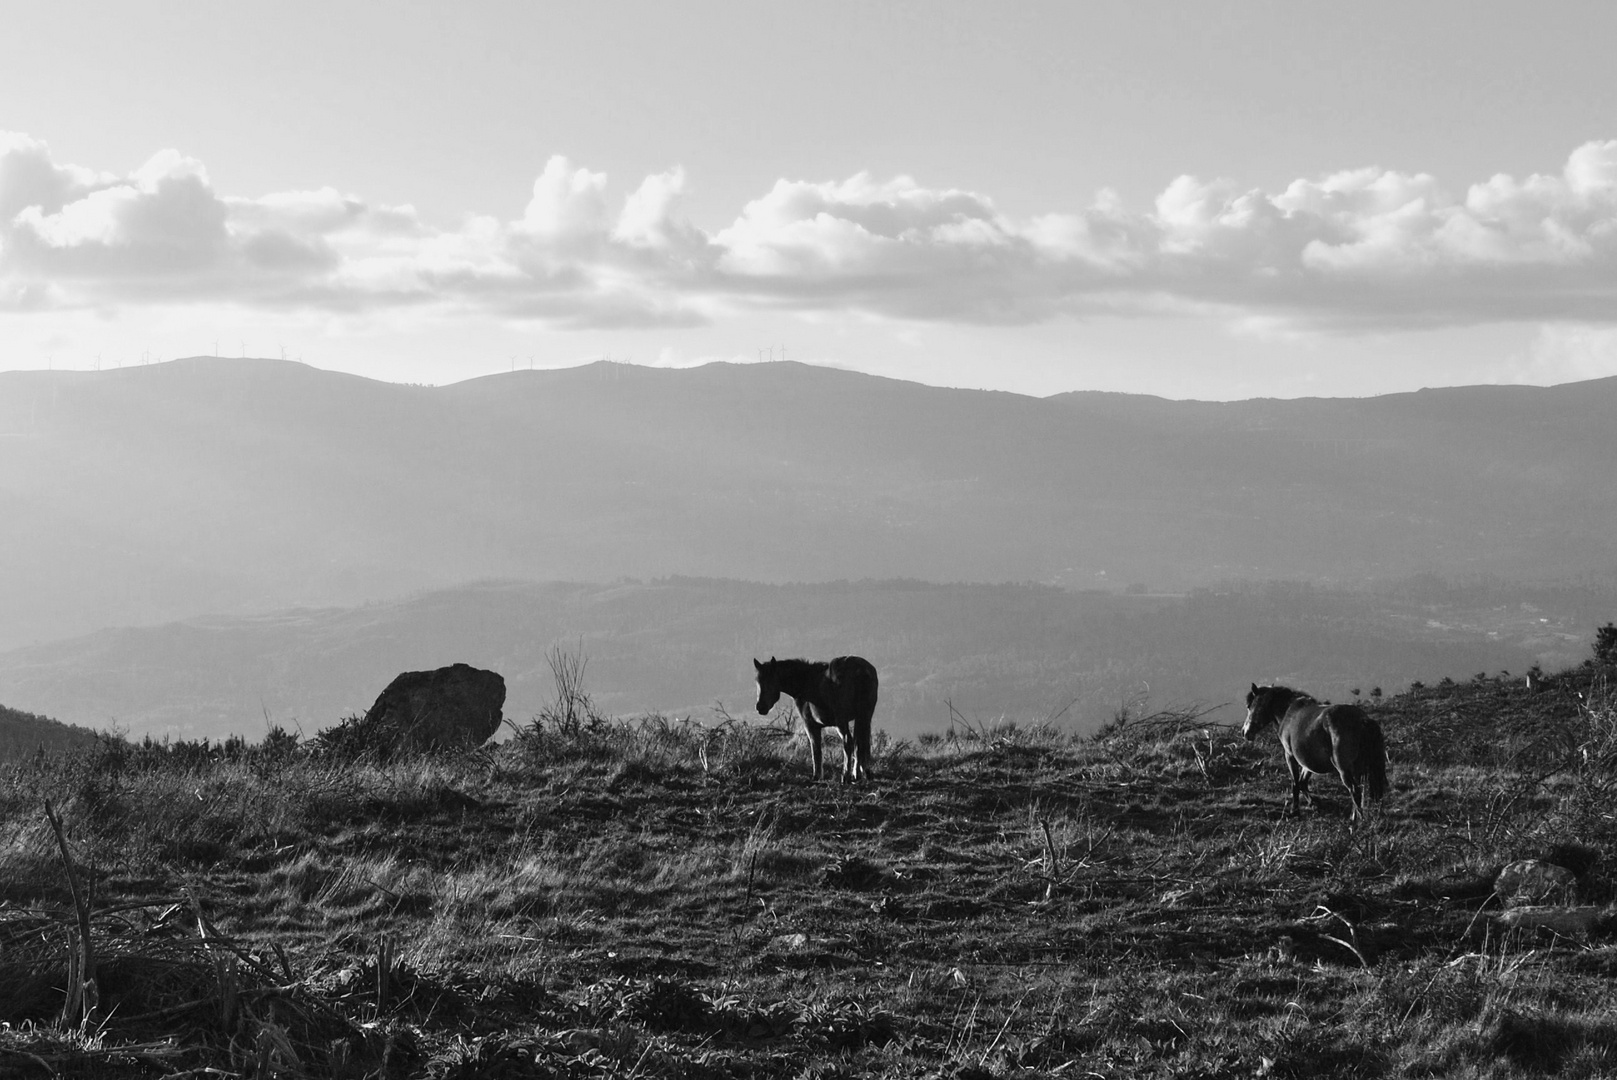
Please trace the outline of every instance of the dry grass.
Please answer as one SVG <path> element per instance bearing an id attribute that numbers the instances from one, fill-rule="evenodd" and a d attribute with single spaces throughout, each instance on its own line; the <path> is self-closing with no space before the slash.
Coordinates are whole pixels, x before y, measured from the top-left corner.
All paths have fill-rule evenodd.
<path id="1" fill-rule="evenodd" d="M 1319 810 L 1281 818 L 1287 782 L 1276 750 L 1186 713 L 1127 718 L 1097 739 L 1081 741 L 1048 726 L 973 725 L 883 750 L 874 785 L 809 784 L 803 747 L 778 723 L 603 720 L 581 698 L 492 751 L 378 763 L 272 741 L 264 747 L 102 746 L 88 755 L 25 762 L 0 781 L 0 1069 L 5 1075 L 204 1076 L 1466 1076 L 1609 1075 L 1617 1066 L 1617 942 L 1603 921 L 1583 940 L 1501 928 L 1491 914 L 1490 881 L 1503 862 L 1547 853 L 1576 868 L 1580 902 L 1612 905 L 1617 728 L 1610 697 L 1591 675 L 1583 697 L 1562 697 L 1557 712 L 1502 685 L 1474 684 L 1397 699 L 1381 707 L 1395 750 L 1393 795 L 1367 825 L 1348 827 L 1345 792 L 1321 777 Z M 69 842 L 91 884 L 102 993 L 89 1022 L 62 1021 L 74 914 L 42 801 L 62 807 Z M 1472 730 L 1445 755 L 1438 732 L 1455 714 L 1498 727 L 1512 756 L 1486 761 Z"/>

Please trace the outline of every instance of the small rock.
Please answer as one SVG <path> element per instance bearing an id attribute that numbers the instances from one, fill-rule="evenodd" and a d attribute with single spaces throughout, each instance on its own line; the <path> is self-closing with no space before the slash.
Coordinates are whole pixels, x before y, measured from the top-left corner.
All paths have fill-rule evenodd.
<path id="1" fill-rule="evenodd" d="M 587 1050 L 597 1049 L 609 1041 L 604 1031 L 588 1029 L 572 1029 L 560 1033 L 559 1037 L 561 1042 L 574 1054 L 580 1054 Z"/>
<path id="2" fill-rule="evenodd" d="M 1575 880 L 1573 873 L 1564 867 L 1551 863 L 1531 859 L 1518 861 L 1505 866 L 1495 881 L 1494 892 L 1506 908 L 1548 904 L 1564 906 L 1572 902 Z"/>
<path id="3" fill-rule="evenodd" d="M 1513 908 L 1499 916 L 1499 921 L 1505 925 L 1514 928 L 1542 928 L 1567 936 L 1586 936 L 1600 919 L 1602 909 L 1595 906 L 1546 906 L 1524 905 Z"/>

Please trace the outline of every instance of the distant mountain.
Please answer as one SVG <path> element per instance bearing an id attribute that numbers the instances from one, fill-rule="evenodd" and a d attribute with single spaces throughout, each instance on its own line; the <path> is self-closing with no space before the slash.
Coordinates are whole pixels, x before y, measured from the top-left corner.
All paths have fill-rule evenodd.
<path id="1" fill-rule="evenodd" d="M 0 762 L 21 760 L 42 750 L 56 752 L 89 747 L 96 742 L 96 733 L 85 728 L 68 725 L 43 716 L 0 706 Z"/>
<path id="2" fill-rule="evenodd" d="M 198 619 L 152 628 L 115 630 L 0 654 L 0 696 L 90 725 L 116 724 L 133 735 L 261 736 L 268 722 L 312 732 L 367 707 L 397 673 L 462 661 L 495 669 L 508 680 L 507 717 L 525 723 L 554 695 L 546 655 L 554 648 L 584 655 L 586 686 L 608 714 L 663 713 L 713 719 L 715 701 L 735 716 L 753 713 L 752 657 L 862 654 L 878 664 L 882 685 L 876 725 L 898 736 L 947 727 L 953 711 L 966 722 L 1052 717 L 1084 727 L 1111 717 L 1120 706 L 1232 702 L 1252 680 L 1288 682 L 1340 700 L 1360 691 L 1505 669 L 1521 672 L 1540 658 L 1553 659 L 1567 628 L 1542 622 L 1538 607 L 1501 607 L 1493 594 L 1458 597 L 1409 584 L 1396 597 L 1280 584 L 1167 596 L 1075 591 L 1040 585 L 938 585 L 905 580 L 776 585 L 693 579 L 596 585 L 491 582 L 348 609 L 294 610 L 259 617 Z M 1587 641 L 1571 641 L 1571 657 L 1587 652 Z"/>
<path id="3" fill-rule="evenodd" d="M 108 372 L 0 372 L 0 649 L 120 625 L 148 625 L 197 615 L 348 605 L 481 579 L 578 580 L 695 575 L 775 582 L 904 577 L 940 581 L 1034 581 L 1088 587 L 1136 582 L 1171 591 L 1246 577 L 1343 582 L 1430 572 L 1540 578 L 1617 572 L 1617 379 L 1552 388 L 1464 388 L 1369 399 L 1195 403 L 1099 393 L 1045 398 L 937 388 L 792 363 L 658 370 L 609 364 L 498 375 L 435 389 L 382 383 L 278 361 L 198 358 Z"/>

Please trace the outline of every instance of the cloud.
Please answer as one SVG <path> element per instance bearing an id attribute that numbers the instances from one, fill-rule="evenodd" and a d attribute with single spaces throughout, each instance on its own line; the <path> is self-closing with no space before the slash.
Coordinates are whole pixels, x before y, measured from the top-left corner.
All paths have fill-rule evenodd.
<path id="1" fill-rule="evenodd" d="M 780 180 L 716 231 L 700 229 L 680 214 L 688 177 L 680 167 L 646 177 L 625 196 L 613 198 L 607 177 L 556 155 L 543 166 L 521 217 L 508 221 L 470 214 L 452 227 L 428 226 L 411 206 L 380 206 L 330 188 L 246 197 L 218 193 L 201 163 L 166 149 L 126 177 L 58 163 L 36 138 L 0 132 L 0 308 L 15 310 L 225 301 L 254 307 L 364 312 L 404 307 L 576 327 L 694 325 L 743 309 L 838 312 L 930 322 L 1030 323 L 1065 315 L 1217 312 L 1233 326 L 1262 326 L 1275 333 L 1330 332 L 1518 321 L 1598 327 L 1617 324 L 1617 140 L 1575 148 L 1559 173 L 1495 177 L 1455 190 L 1429 175 L 1363 167 L 1292 182 L 1274 193 L 1186 175 L 1172 180 L 1146 209 L 1131 210 L 1105 190 L 1086 208 L 1015 219 L 982 193 L 860 174 L 838 181 Z"/>
<path id="2" fill-rule="evenodd" d="M 905 176 L 882 183 L 860 173 L 846 181 L 825 183 L 779 181 L 769 194 L 748 204 L 735 222 L 713 236 L 719 251 L 715 287 L 758 303 L 805 309 L 841 308 L 912 319 L 987 322 L 1027 322 L 1044 318 L 1114 282 L 1129 253 L 1117 250 L 1117 240 L 1128 227 L 1102 208 L 1085 215 L 1043 217 L 1022 225 L 1001 214 L 987 197 L 964 191 L 927 189 Z"/>
<path id="3" fill-rule="evenodd" d="M 308 229 L 287 229 L 267 220 L 248 227 L 234 221 L 242 208 L 217 196 L 201 163 L 170 150 L 161 151 L 126 178 L 55 165 L 41 143 L 13 136 L 0 138 L 0 206 L 12 212 L 0 222 L 0 297 L 48 297 L 47 306 L 102 305 L 156 301 L 181 302 L 219 298 L 260 301 L 280 290 L 300 288 L 309 276 L 334 266 L 339 259 Z M 265 207 L 260 217 L 271 217 L 282 195 Z"/>
<path id="4" fill-rule="evenodd" d="M 533 184 L 532 195 L 519 226 L 520 230 L 542 241 L 557 244 L 573 239 L 593 242 L 605 228 L 608 218 L 605 190 L 607 178 L 604 174 L 573 167 L 565 157 L 558 155 L 550 158 L 541 174 Z"/>

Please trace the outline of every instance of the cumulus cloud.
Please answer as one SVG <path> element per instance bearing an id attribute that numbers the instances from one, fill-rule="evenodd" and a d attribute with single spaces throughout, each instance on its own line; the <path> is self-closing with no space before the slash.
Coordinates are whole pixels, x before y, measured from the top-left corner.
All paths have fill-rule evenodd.
<path id="1" fill-rule="evenodd" d="M 605 192 L 607 175 L 573 167 L 565 157 L 558 155 L 550 158 L 541 174 L 533 184 L 532 195 L 520 224 L 521 230 L 533 236 L 553 243 L 573 239 L 592 241 L 600 235 L 609 220 Z"/>
<path id="2" fill-rule="evenodd" d="M 338 258 L 318 241 L 318 230 L 280 227 L 269 207 L 256 225 L 238 222 L 240 207 L 216 195 L 202 164 L 170 150 L 158 153 L 128 177 L 118 177 L 53 163 L 42 143 L 22 137 L 0 137 L 0 207 L 9 212 L 0 222 L 0 297 L 49 297 L 48 306 L 99 305 L 158 300 L 182 302 L 215 298 L 261 300 L 279 290 L 300 287 L 309 276 L 334 266 Z"/>
<path id="3" fill-rule="evenodd" d="M 1575 148 L 1559 174 L 1499 175 L 1457 190 L 1428 175 L 1365 167 L 1292 182 L 1274 193 L 1186 175 L 1173 179 L 1146 208 L 1131 210 L 1107 190 L 1085 209 L 1014 218 L 981 193 L 862 174 L 838 181 L 781 180 L 711 233 L 689 222 L 679 209 L 689 181 L 680 167 L 649 176 L 616 198 L 605 175 L 553 156 L 539 173 L 522 216 L 510 222 L 471 214 L 451 228 L 428 226 L 410 206 L 379 206 L 329 188 L 245 197 L 218 193 L 201 163 L 166 150 L 126 177 L 55 162 L 44 144 L 27 136 L 0 133 L 0 307 L 14 310 L 220 300 L 254 306 L 362 311 L 408 306 L 540 321 L 557 326 L 690 325 L 742 308 L 842 312 L 939 322 L 1031 322 L 1068 314 L 1186 311 L 1223 313 L 1235 325 L 1263 325 L 1277 332 L 1370 329 L 1518 320 L 1594 327 L 1617 324 L 1617 140 Z"/>

